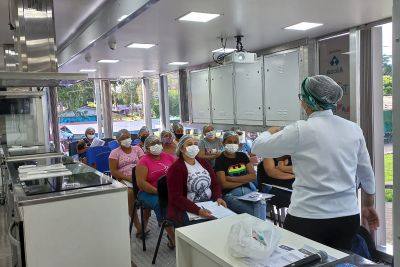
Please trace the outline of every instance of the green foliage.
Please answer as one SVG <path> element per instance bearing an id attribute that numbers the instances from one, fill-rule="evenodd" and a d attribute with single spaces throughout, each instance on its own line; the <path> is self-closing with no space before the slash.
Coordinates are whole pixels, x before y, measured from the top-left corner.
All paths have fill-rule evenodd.
<path id="1" fill-rule="evenodd" d="M 392 75 L 392 57 L 388 55 L 383 55 L 382 62 L 383 71 L 383 75 Z"/>
<path id="2" fill-rule="evenodd" d="M 139 93 L 138 89 L 141 85 L 141 81 L 136 79 L 134 80 L 124 80 L 119 84 L 113 83 L 111 89 L 112 87 L 112 98 L 113 104 L 114 106 L 121 105 L 137 104 L 141 101 L 142 97 Z"/>
<path id="3" fill-rule="evenodd" d="M 175 88 L 171 88 L 168 90 L 169 106 L 169 110 L 170 116 L 174 117 L 178 117 L 180 116 L 179 103 L 180 99 L 179 98 L 179 93 L 177 89 Z"/>
<path id="4" fill-rule="evenodd" d="M 392 202 L 393 200 L 393 189 L 385 189 L 385 201 L 388 202 Z"/>
<path id="5" fill-rule="evenodd" d="M 384 162 L 385 178 L 385 182 L 393 183 L 393 154 L 385 154 L 384 157 Z"/>
<path id="6" fill-rule="evenodd" d="M 392 95 L 392 76 L 388 75 L 384 75 L 383 78 L 383 94 L 386 95 Z"/>
<path id="7" fill-rule="evenodd" d="M 93 80 L 83 81 L 84 82 L 77 83 L 68 87 L 62 87 L 58 88 L 58 102 L 63 110 L 73 112 L 77 116 L 81 116 L 85 115 L 79 112 L 79 108 L 80 108 L 86 105 L 90 102 L 94 102 L 95 99 L 94 86 Z"/>

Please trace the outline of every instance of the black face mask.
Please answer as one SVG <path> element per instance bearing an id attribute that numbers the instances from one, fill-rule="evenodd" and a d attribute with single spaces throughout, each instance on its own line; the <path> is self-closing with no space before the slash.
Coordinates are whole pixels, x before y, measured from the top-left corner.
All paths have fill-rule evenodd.
<path id="1" fill-rule="evenodd" d="M 179 140 L 183 135 L 184 134 L 179 134 L 175 133 L 175 137 Z"/>
<path id="2" fill-rule="evenodd" d="M 142 136 L 140 139 L 142 143 L 144 143 L 148 136 Z"/>

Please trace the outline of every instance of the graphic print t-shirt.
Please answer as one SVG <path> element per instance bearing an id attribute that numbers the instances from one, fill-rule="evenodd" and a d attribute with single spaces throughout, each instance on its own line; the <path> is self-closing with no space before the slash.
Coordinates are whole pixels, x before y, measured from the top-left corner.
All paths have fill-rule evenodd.
<path id="1" fill-rule="evenodd" d="M 235 158 L 229 158 L 227 157 L 223 154 L 216 159 L 215 166 L 215 170 L 216 172 L 220 171 L 224 171 L 226 176 L 242 176 L 247 174 L 247 170 L 246 166 L 249 162 L 249 158 L 248 157 L 245 153 L 241 152 L 236 152 L 236 154 Z M 227 193 L 231 190 L 223 190 L 224 195 L 225 194 Z M 246 185 L 242 185 L 245 186 L 249 186 L 247 183 Z"/>
<path id="2" fill-rule="evenodd" d="M 206 169 L 202 167 L 200 163 L 196 159 L 195 165 L 191 165 L 185 162 L 188 171 L 187 188 L 187 198 L 191 201 L 196 203 L 197 202 L 210 201 L 212 193 L 211 190 L 211 178 L 209 173 Z"/>

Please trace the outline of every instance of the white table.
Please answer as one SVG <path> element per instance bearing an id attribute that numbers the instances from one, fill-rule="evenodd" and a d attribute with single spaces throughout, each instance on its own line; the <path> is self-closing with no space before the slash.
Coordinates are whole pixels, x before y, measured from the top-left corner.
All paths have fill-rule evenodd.
<path id="1" fill-rule="evenodd" d="M 178 267 L 196 267 L 233 266 L 248 266 L 241 260 L 233 257 L 228 253 L 227 243 L 228 235 L 232 225 L 245 219 L 252 216 L 247 214 L 241 214 L 220 219 L 176 229 L 176 258 Z M 297 249 L 307 245 L 319 250 L 325 251 L 331 256 L 340 259 L 346 257 L 347 254 L 321 244 L 281 228 L 277 227 L 281 234 L 281 243 Z M 271 223 L 267 221 L 263 223 Z"/>

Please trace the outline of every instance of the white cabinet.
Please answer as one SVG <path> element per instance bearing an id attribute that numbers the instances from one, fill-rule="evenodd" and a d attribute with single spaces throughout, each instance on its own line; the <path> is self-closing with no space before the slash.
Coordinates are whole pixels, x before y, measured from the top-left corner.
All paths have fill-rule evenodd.
<path id="1" fill-rule="evenodd" d="M 210 108 L 210 104 L 209 81 L 209 71 L 207 68 L 206 70 L 194 71 L 190 73 L 190 82 L 191 98 L 192 114 L 192 118 L 193 122 L 198 123 L 211 123 Z"/>
<path id="2" fill-rule="evenodd" d="M 251 64 L 235 64 L 235 74 L 236 104 L 236 116 L 237 124 L 246 125 L 263 125 L 263 102 L 262 95 L 263 97 L 262 89 L 262 58 L 255 63 Z"/>
<path id="3" fill-rule="evenodd" d="M 298 94 L 300 90 L 299 50 L 290 50 L 290 51 L 282 52 L 270 55 L 264 56 L 265 86 L 266 120 L 266 124 L 270 126 L 276 125 L 277 126 L 285 125 L 291 122 L 299 120 L 301 116 L 300 102 L 298 98 Z"/>
<path id="4" fill-rule="evenodd" d="M 233 92 L 233 65 L 225 65 L 210 69 L 210 75 L 211 83 L 210 81 L 211 91 L 212 113 L 213 123 L 221 123 L 234 124 L 234 108 L 233 101 L 234 103 Z"/>

